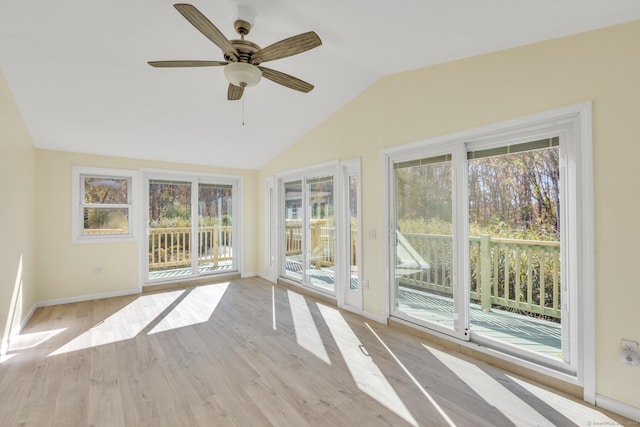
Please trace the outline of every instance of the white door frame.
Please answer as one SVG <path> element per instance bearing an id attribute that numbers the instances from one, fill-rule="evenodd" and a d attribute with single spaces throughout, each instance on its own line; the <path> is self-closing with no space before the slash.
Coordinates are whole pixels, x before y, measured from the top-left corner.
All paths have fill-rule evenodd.
<path id="1" fill-rule="evenodd" d="M 338 195 L 340 209 L 336 217 L 342 224 L 341 228 L 342 232 L 337 237 L 338 252 L 341 256 L 342 261 L 340 265 L 344 267 L 339 271 L 341 288 L 337 294 L 339 306 L 357 313 L 362 313 L 363 302 L 362 279 L 362 202 L 361 158 L 357 158 L 340 162 L 338 181 L 339 190 Z M 357 231 L 356 244 L 357 276 L 358 289 L 351 289 L 351 259 L 351 229 L 350 196 L 350 177 L 355 177 L 357 183 L 356 192 Z"/>
<path id="2" fill-rule="evenodd" d="M 275 283 L 277 279 L 277 252 L 279 237 L 276 231 L 278 227 L 276 225 L 277 217 L 276 213 L 277 209 L 277 201 L 276 180 L 273 176 L 265 179 L 264 184 L 264 204 L 265 220 L 264 224 L 265 228 L 264 249 L 265 256 L 264 259 L 265 266 L 263 275 L 263 278 Z"/>
<path id="3" fill-rule="evenodd" d="M 572 382 L 583 387 L 583 399 L 595 405 L 596 395 L 595 356 L 595 294 L 594 271 L 594 206 L 593 183 L 592 118 L 592 102 L 585 102 L 464 131 L 390 149 L 383 151 L 384 182 L 383 209 L 385 233 L 384 253 L 386 316 L 390 315 L 393 286 L 391 277 L 393 266 L 391 259 L 393 225 L 391 221 L 390 203 L 393 199 L 391 177 L 392 160 L 404 156 L 411 158 L 427 146 L 432 148 L 444 144 L 458 144 L 464 146 L 469 140 L 478 143 L 484 139 L 518 135 L 524 130 L 533 131 L 537 128 L 547 130 L 556 125 L 567 124 L 570 135 L 564 155 L 571 158 L 563 160 L 568 170 L 562 173 L 571 174 L 570 187 L 565 189 L 572 198 L 565 207 L 565 213 L 572 220 L 564 222 L 570 224 L 566 244 L 568 251 L 569 278 L 575 285 L 569 287 L 569 301 L 573 303 L 569 310 L 573 317 L 569 327 L 572 341 L 570 358 L 575 371 L 574 378 L 558 372 L 558 377 L 568 378 Z M 548 375 L 548 367 L 525 361 L 517 356 L 508 356 L 504 359 Z M 580 282 L 580 293 L 575 284 Z"/>
<path id="4" fill-rule="evenodd" d="M 191 183 L 192 230 L 197 229 L 198 221 L 197 213 L 198 183 L 219 184 L 233 185 L 232 200 L 232 236 L 233 242 L 232 247 L 233 253 L 232 270 L 212 274 L 242 273 L 242 212 L 243 180 L 242 176 L 211 174 L 179 171 L 145 168 L 140 168 L 141 183 L 140 193 L 143 207 L 140 211 L 140 217 L 139 259 L 138 263 L 140 287 L 158 285 L 174 281 L 186 281 L 193 280 L 203 277 L 197 274 L 197 260 L 192 260 L 192 272 L 190 276 L 179 277 L 175 279 L 164 279 L 149 281 L 148 276 L 149 261 L 148 256 L 148 243 L 149 229 L 148 225 L 149 205 L 149 181 L 153 179 L 173 180 Z M 198 234 L 192 232 L 192 247 L 197 247 L 198 241 Z"/>

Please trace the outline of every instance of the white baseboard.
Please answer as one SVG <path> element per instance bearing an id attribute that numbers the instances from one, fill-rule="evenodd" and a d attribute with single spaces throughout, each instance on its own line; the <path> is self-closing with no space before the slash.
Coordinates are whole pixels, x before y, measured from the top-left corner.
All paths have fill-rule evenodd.
<path id="1" fill-rule="evenodd" d="M 252 272 L 248 273 L 243 273 L 241 274 L 241 278 L 247 278 L 259 276 L 260 275 L 256 272 Z"/>
<path id="2" fill-rule="evenodd" d="M 623 416 L 637 422 L 640 422 L 640 409 L 609 398 L 601 395 L 596 394 L 596 406 L 607 410 Z"/>
<path id="3" fill-rule="evenodd" d="M 275 285 L 275 281 L 266 274 L 261 272 L 262 273 L 258 273 L 258 276 L 263 279 L 271 283 L 274 283 Z"/>
<path id="4" fill-rule="evenodd" d="M 18 334 L 22 333 L 22 331 L 33 315 L 38 306 L 38 303 L 34 303 L 26 315 L 21 322 L 20 325 L 18 329 Z"/>
<path id="5" fill-rule="evenodd" d="M 30 309 L 20 322 L 17 329 L 10 334 L 7 339 L 2 341 L 0 345 L 0 357 L 5 356 L 9 349 L 11 340 L 16 336 L 21 334 L 24 328 L 31 318 L 37 308 L 37 303 L 32 305 Z"/>
<path id="6" fill-rule="evenodd" d="M 362 315 L 362 316 L 382 324 L 386 325 L 388 324 L 388 320 L 386 317 L 371 313 L 366 311 L 362 311 L 362 312 L 358 314 Z"/>
<path id="7" fill-rule="evenodd" d="M 350 312 L 358 315 L 363 316 L 363 311 L 358 308 L 353 306 L 347 305 L 339 305 L 339 308 Z"/>
<path id="8" fill-rule="evenodd" d="M 43 307 L 78 302 L 101 299 L 114 297 L 137 294 L 141 293 L 141 289 L 137 288 L 124 290 L 101 293 L 85 295 L 74 297 L 56 299 L 46 300 L 41 301 L 36 303 L 34 307 Z"/>

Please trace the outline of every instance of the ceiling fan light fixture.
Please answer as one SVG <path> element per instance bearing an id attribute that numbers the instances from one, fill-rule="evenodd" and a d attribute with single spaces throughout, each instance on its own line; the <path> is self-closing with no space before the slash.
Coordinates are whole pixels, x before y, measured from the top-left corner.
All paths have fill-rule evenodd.
<path id="1" fill-rule="evenodd" d="M 240 62 L 233 62 L 225 66 L 224 71 L 225 76 L 232 85 L 240 87 L 249 87 L 257 85 L 260 81 L 263 74 L 259 68 L 251 64 Z"/>

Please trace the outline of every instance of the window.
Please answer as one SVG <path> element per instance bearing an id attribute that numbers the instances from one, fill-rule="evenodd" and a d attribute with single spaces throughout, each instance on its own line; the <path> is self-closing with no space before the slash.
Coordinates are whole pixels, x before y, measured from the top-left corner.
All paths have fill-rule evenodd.
<path id="1" fill-rule="evenodd" d="M 134 227 L 133 198 L 136 172 L 132 171 L 105 169 L 74 167 L 72 171 L 73 181 L 73 222 L 72 226 L 74 242 L 91 241 L 99 241 L 131 239 L 134 237 Z"/>

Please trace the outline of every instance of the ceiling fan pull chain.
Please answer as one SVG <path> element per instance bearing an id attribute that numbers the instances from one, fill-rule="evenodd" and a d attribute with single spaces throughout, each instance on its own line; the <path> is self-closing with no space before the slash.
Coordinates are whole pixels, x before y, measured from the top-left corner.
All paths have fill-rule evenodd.
<path id="1" fill-rule="evenodd" d="M 242 126 L 246 125 L 245 124 L 245 119 L 244 121 L 245 113 L 245 100 L 246 94 L 243 98 L 242 96 Z"/>

